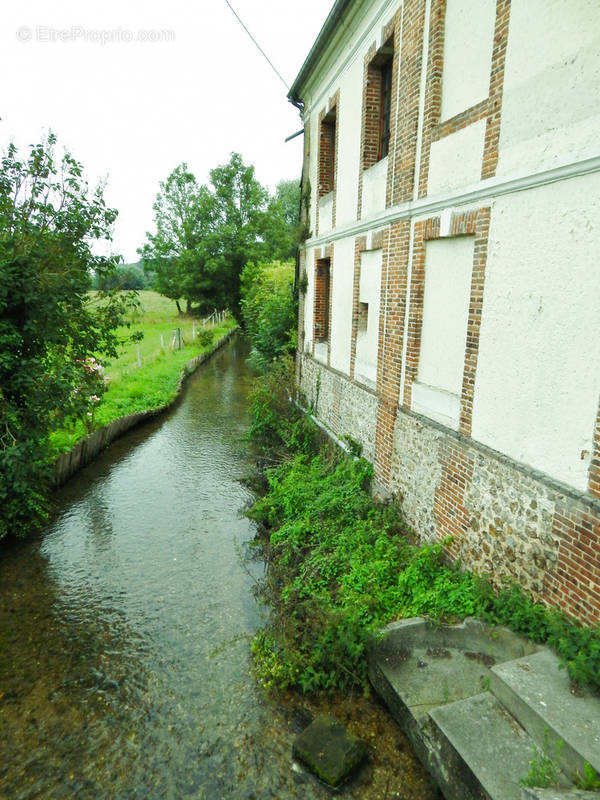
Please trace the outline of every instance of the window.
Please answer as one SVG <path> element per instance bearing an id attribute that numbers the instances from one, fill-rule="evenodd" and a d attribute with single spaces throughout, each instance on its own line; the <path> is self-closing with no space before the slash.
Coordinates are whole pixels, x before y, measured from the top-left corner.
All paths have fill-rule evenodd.
<path id="1" fill-rule="evenodd" d="M 367 67 L 364 95 L 364 113 L 363 128 L 364 132 L 363 147 L 363 158 L 362 169 L 366 170 L 388 155 L 390 139 L 391 107 L 393 76 L 393 41 L 391 37 L 386 44 L 377 53 Z"/>
<path id="2" fill-rule="evenodd" d="M 330 259 L 321 259 L 316 262 L 315 285 L 314 328 L 314 338 L 315 342 L 320 342 L 327 341 L 329 337 L 329 317 L 330 295 Z"/>
<path id="3" fill-rule="evenodd" d="M 336 108 L 334 107 L 328 114 L 323 117 L 320 128 L 319 153 L 319 198 L 334 190 L 335 186 L 336 137 Z"/>
<path id="4" fill-rule="evenodd" d="M 390 59 L 382 66 L 381 71 L 380 119 L 379 132 L 379 160 L 387 156 L 389 149 L 390 125 L 391 97 L 392 75 L 392 60 Z"/>

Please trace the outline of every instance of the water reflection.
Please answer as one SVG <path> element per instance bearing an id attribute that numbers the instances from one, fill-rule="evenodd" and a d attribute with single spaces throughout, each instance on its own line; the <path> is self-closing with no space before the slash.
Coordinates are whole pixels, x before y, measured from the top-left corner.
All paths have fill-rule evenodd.
<path id="1" fill-rule="evenodd" d="M 59 513 L 40 539 L 5 549 L 0 566 L 0 797 L 12 798 L 196 798 L 329 797 L 329 791 L 291 768 L 290 745 L 299 718 L 290 700 L 276 706 L 258 692 L 249 672 L 249 639 L 261 620 L 251 589 L 262 568 L 254 562 L 240 563 L 239 553 L 253 536 L 253 526 L 237 512 L 250 498 L 237 478 L 247 470 L 248 456 L 241 443 L 247 425 L 246 400 L 250 377 L 234 342 L 190 380 L 184 399 L 168 417 L 156 421 L 120 441 L 58 494 Z M 408 753 L 402 763 L 403 781 L 412 770 L 414 782 L 407 797 L 430 797 L 422 773 Z M 346 797 L 373 797 L 372 767 L 343 792 Z"/>

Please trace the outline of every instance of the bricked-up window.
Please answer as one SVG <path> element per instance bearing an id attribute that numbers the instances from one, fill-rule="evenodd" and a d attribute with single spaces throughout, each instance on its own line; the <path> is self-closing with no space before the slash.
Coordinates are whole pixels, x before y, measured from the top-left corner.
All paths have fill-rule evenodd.
<path id="1" fill-rule="evenodd" d="M 363 169 L 367 169 L 388 155 L 390 135 L 393 59 L 393 51 L 392 38 L 386 45 L 380 49 L 368 66 L 367 79 L 364 96 L 364 130 Z"/>
<path id="2" fill-rule="evenodd" d="M 336 127 L 337 117 L 335 107 L 322 119 L 320 130 L 319 153 L 319 198 L 334 190 L 335 186 L 336 134 Z"/>
<path id="3" fill-rule="evenodd" d="M 381 68 L 381 97 L 380 104 L 381 110 L 380 129 L 379 152 L 379 159 L 387 157 L 389 149 L 390 125 L 391 99 L 392 75 L 392 61 L 388 60 Z"/>
<path id="4" fill-rule="evenodd" d="M 315 287 L 314 328 L 314 339 L 316 342 L 328 340 L 329 334 L 330 276 L 330 259 L 319 259 L 316 264 Z"/>

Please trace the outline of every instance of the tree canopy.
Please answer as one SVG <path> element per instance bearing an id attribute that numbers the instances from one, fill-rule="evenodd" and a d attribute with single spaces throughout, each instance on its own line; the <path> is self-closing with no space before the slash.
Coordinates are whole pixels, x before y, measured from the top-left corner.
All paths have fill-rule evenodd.
<path id="1" fill-rule="evenodd" d="M 211 169 L 209 186 L 200 185 L 185 163 L 176 167 L 166 181 L 162 182 L 154 206 L 155 231 L 146 233 L 147 241 L 139 250 L 145 268 L 156 272 L 155 290 L 175 300 L 185 299 L 188 313 L 194 305 L 200 313 L 216 308 L 228 307 L 239 319 L 240 277 L 245 264 L 280 258 L 289 258 L 293 249 L 291 227 L 294 223 L 287 220 L 290 209 L 288 182 L 281 182 L 273 199 L 255 177 L 253 167 L 245 165 L 239 153 L 233 153 L 228 163 Z"/>
<path id="2" fill-rule="evenodd" d="M 23 160 L 12 143 L 2 159 L 0 170 L 0 509 L 0 539 L 8 533 L 23 534 L 44 519 L 49 478 L 47 443 L 48 433 L 70 415 L 85 414 L 91 399 L 103 390 L 102 369 L 94 357 L 116 355 L 117 333 L 128 300 L 101 292 L 93 298 L 89 293 L 93 272 L 102 279 L 114 272 L 118 258 L 94 255 L 91 244 L 100 240 L 109 240 L 117 212 L 105 206 L 102 186 L 91 192 L 83 176 L 82 166 L 66 152 L 58 162 L 54 156 L 55 136 L 34 146 Z"/>

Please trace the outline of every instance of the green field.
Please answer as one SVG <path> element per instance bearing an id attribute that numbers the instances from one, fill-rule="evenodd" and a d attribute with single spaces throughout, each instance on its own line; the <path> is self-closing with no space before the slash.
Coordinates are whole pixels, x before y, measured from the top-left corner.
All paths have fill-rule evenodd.
<path id="1" fill-rule="evenodd" d="M 202 320 L 179 315 L 174 301 L 148 290 L 139 292 L 140 309 L 130 317 L 130 328 L 123 327 L 119 332 L 124 341 L 118 358 L 105 363 L 105 374 L 109 381 L 108 388 L 94 414 L 94 428 L 100 427 L 122 416 L 162 406 L 172 400 L 176 394 L 178 378 L 184 365 L 193 358 L 211 346 L 200 346 L 198 335 L 203 329 Z M 75 420 L 72 425 L 53 432 L 50 438 L 52 455 L 56 455 L 69 449 L 88 433 L 82 420 Z M 215 342 L 236 325 L 235 321 L 230 317 L 221 323 L 205 326 L 214 332 Z M 145 335 L 140 343 L 141 369 L 138 364 L 136 343 L 127 339 L 133 331 L 140 331 Z M 183 345 L 181 350 L 173 349 L 175 328 L 181 328 Z M 197 334 L 194 340 L 194 326 Z"/>

